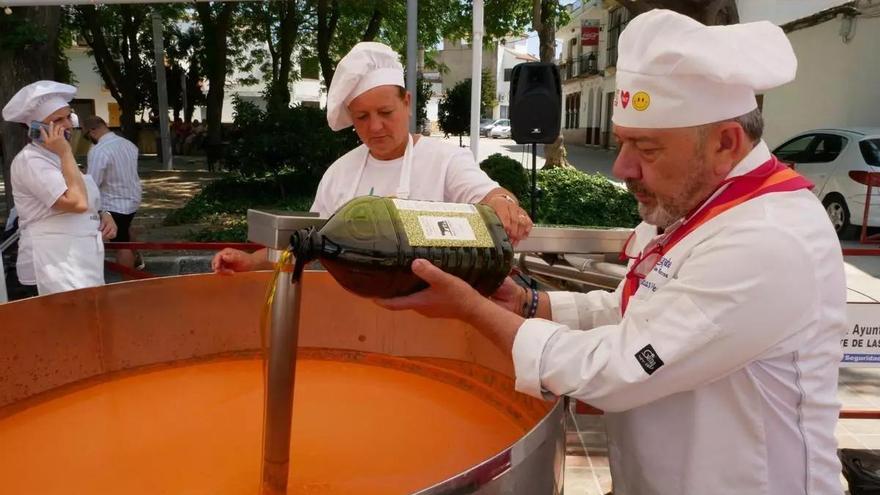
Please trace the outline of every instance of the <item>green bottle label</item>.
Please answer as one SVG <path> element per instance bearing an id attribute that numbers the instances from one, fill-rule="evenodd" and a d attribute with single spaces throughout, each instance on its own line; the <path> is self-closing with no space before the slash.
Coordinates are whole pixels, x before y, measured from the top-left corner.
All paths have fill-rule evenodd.
<path id="1" fill-rule="evenodd" d="M 467 204 L 439 203 L 435 202 L 394 199 L 393 203 L 396 208 L 411 246 L 454 247 L 494 247 L 494 241 L 480 214 L 475 206 Z"/>

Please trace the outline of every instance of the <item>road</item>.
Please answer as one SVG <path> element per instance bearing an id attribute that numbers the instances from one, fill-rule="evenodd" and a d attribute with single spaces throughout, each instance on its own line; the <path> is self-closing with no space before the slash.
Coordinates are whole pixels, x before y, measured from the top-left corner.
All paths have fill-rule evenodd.
<path id="1" fill-rule="evenodd" d="M 598 173 L 612 179 L 611 169 L 617 152 L 601 149 L 591 148 L 581 145 L 567 143 L 566 148 L 569 162 L 581 171 L 592 173 Z M 493 139 L 481 136 L 479 143 L 479 162 L 495 153 L 500 153 L 520 161 L 527 168 L 531 168 L 532 159 L 531 152 L 531 145 L 520 145 L 509 139 Z M 544 165 L 543 145 L 537 145 L 537 153 L 536 165 L 539 170 Z M 462 141 L 466 148 L 470 146 L 470 140 L 468 136 L 464 136 Z M 445 139 L 451 143 L 458 144 L 457 136 Z M 433 135 L 434 138 L 443 139 L 443 135 Z"/>

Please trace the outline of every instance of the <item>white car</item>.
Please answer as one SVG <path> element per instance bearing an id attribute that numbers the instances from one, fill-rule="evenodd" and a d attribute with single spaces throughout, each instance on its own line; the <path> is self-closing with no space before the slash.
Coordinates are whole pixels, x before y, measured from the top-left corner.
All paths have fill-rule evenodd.
<path id="1" fill-rule="evenodd" d="M 511 138 L 511 128 L 509 119 L 500 119 L 495 122 L 493 127 L 488 131 L 488 136 L 492 138 Z"/>
<path id="2" fill-rule="evenodd" d="M 796 135 L 772 151 L 782 161 L 793 165 L 794 169 L 815 184 L 814 192 L 822 202 L 840 238 L 852 237 L 862 225 L 867 187 L 867 172 L 880 172 L 880 128 L 847 128 L 843 129 L 816 129 Z M 880 187 L 873 189 L 868 223 L 869 227 L 880 226 Z"/>

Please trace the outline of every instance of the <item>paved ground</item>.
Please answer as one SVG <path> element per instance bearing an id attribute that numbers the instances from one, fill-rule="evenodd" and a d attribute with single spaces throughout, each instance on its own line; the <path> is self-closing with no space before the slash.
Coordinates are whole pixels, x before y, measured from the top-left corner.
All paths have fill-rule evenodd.
<path id="1" fill-rule="evenodd" d="M 570 163 L 580 170 L 592 173 L 599 173 L 612 179 L 611 170 L 617 152 L 575 144 L 566 144 L 567 157 Z M 523 163 L 525 168 L 531 168 L 532 160 L 531 145 L 520 145 L 509 139 L 496 139 L 480 137 L 478 152 L 480 161 L 495 153 L 500 153 L 511 157 Z M 544 165 L 543 145 L 537 145 L 536 167 L 540 169 Z M 452 137 L 445 139 L 451 143 L 458 144 L 458 137 Z M 469 148 L 470 139 L 466 136 L 463 140 L 464 145 Z M 443 139 L 442 135 L 434 135 L 435 138 Z"/>

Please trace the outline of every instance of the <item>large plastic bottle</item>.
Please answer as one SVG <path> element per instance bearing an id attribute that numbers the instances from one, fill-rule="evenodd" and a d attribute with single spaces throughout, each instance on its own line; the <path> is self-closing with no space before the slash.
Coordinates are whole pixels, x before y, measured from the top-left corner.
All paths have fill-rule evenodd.
<path id="1" fill-rule="evenodd" d="M 426 284 L 411 272 L 410 265 L 417 258 L 427 259 L 446 272 L 462 278 L 484 295 L 493 294 L 510 271 L 513 259 L 513 250 L 503 226 L 492 208 L 484 205 L 457 204 L 366 196 L 353 199 L 338 210 L 320 230 L 304 229 L 296 232 L 290 239 L 298 264 L 317 259 L 340 284 L 350 291 L 365 297 L 385 298 L 406 295 L 425 288 Z"/>

